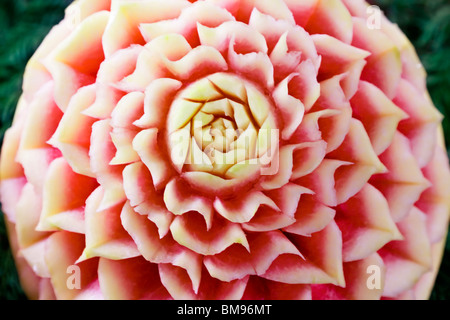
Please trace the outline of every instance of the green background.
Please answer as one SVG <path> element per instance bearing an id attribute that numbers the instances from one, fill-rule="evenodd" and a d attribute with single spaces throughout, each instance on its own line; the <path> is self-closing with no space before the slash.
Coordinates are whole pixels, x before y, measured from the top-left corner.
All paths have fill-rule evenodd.
<path id="1" fill-rule="evenodd" d="M 4 133 L 10 125 L 21 90 L 22 77 L 26 63 L 52 26 L 56 24 L 62 19 L 65 7 L 72 1 L 69 0 L 0 0 L 0 144 Z M 391 20 L 399 24 L 400 28 L 404 31 L 413 43 L 428 73 L 428 86 L 432 99 L 439 110 L 447 117 L 444 122 L 448 151 L 450 146 L 450 0 L 375 0 L 371 2 L 380 6 Z M 7 238 L 2 214 L 0 214 L 0 299 L 26 299 L 19 285 Z M 443 262 L 431 298 L 435 300 L 446 300 L 450 298 L 450 242 L 448 238 Z"/>

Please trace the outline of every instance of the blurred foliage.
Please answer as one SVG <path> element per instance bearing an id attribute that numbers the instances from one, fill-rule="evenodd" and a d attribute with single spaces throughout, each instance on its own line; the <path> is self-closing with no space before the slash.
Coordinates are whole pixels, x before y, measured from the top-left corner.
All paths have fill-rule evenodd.
<path id="1" fill-rule="evenodd" d="M 72 0 L 0 0 L 0 144 L 6 129 L 10 126 L 21 91 L 22 77 L 26 63 L 50 29 L 61 20 L 65 9 Z M 446 117 L 444 121 L 444 127 L 447 139 L 447 146 L 450 151 L 450 17 L 450 2 L 446 0 L 373 0 L 373 4 L 379 5 L 390 19 L 398 24 L 411 40 L 415 47 L 428 73 L 428 87 L 432 98 L 436 106 Z M 3 217 L 0 213 L 0 299 L 24 299 L 25 297 L 20 287 L 9 247 Z M 450 298 L 450 241 L 448 239 L 443 263 L 431 299 L 441 300 Z"/>

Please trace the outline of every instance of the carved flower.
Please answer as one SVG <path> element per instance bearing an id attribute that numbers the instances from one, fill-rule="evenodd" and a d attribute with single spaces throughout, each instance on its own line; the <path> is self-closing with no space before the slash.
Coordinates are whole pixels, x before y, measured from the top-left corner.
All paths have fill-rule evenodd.
<path id="1" fill-rule="evenodd" d="M 425 84 L 426 75 L 412 46 L 398 28 L 382 17 L 381 28 L 370 28 L 367 22 L 367 3 L 357 0 L 194 0 L 77 0 L 69 7 L 65 19 L 51 31 L 27 66 L 23 91 L 12 126 L 6 134 L 1 156 L 1 196 L 23 286 L 31 298 L 182 299 L 335 299 L 427 298 L 440 260 L 449 217 L 450 195 L 450 172 L 439 131 L 442 117 L 430 101 Z M 67 285 L 72 265 L 79 268 L 81 278 L 78 290 Z M 370 286 L 370 270 L 378 270 L 379 279 Z"/>

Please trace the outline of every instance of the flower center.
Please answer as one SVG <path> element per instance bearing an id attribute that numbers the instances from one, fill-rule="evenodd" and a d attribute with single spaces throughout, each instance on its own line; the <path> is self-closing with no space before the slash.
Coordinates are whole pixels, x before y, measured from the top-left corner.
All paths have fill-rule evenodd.
<path id="1" fill-rule="evenodd" d="M 173 163 L 179 172 L 204 172 L 228 180 L 236 178 L 239 171 L 239 179 L 254 175 L 255 171 L 270 162 L 274 152 L 274 148 L 278 143 L 278 132 L 271 102 L 254 84 L 235 75 L 224 73 L 216 73 L 190 84 L 178 93 L 171 106 L 167 122 L 167 137 Z"/>

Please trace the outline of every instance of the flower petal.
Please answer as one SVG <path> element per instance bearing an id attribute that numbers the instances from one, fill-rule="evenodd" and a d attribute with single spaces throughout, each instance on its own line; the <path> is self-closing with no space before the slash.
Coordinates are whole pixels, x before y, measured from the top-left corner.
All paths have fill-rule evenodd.
<path id="1" fill-rule="evenodd" d="M 351 165 L 351 163 L 338 160 L 324 159 L 320 165 L 310 174 L 295 181 L 298 185 L 306 186 L 312 190 L 316 195 L 318 200 L 322 203 L 328 206 L 332 207 L 338 204 L 337 194 L 337 190 L 335 187 L 335 174 L 339 167 L 345 167 Z"/>
<path id="2" fill-rule="evenodd" d="M 319 232 L 315 233 L 309 237 L 294 236 L 289 237 L 305 258 L 294 255 L 284 255 L 279 257 L 261 277 L 275 281 L 292 284 L 315 283 L 329 283 L 341 286 L 345 286 L 342 261 L 342 253 L 341 248 L 342 244 L 341 233 L 336 224 L 332 222 L 326 228 Z"/>
<path id="3" fill-rule="evenodd" d="M 386 267 L 385 284 L 383 296 L 390 297 L 395 297 L 402 292 L 411 289 L 417 281 L 421 275 L 429 271 L 432 265 L 431 247 L 427 236 L 426 225 L 426 219 L 423 213 L 414 206 L 407 217 L 397 224 L 398 227 L 404 238 L 404 241 L 392 241 L 380 250 L 380 254 Z"/>
<path id="4" fill-rule="evenodd" d="M 409 118 L 401 122 L 398 129 L 407 137 L 410 139 L 413 153 L 417 160 L 420 167 L 425 166 L 430 160 L 433 154 L 437 138 L 437 131 L 444 116 L 434 107 L 433 103 L 427 94 L 420 94 L 410 83 L 405 80 L 401 80 L 398 87 L 397 95 L 393 101 L 404 111 L 409 115 Z"/>
<path id="5" fill-rule="evenodd" d="M 409 212 L 414 204 L 419 198 L 422 192 L 424 192 L 430 185 L 429 181 L 425 178 L 418 165 L 412 153 L 408 139 L 397 131 L 391 145 L 384 153 L 380 155 L 380 159 L 389 171 L 384 174 L 378 174 L 371 179 L 370 183 L 383 193 L 389 204 L 391 214 L 393 219 L 397 222 L 403 219 Z"/>
<path id="6" fill-rule="evenodd" d="M 229 21 L 223 23 L 216 27 L 212 28 L 207 27 L 199 23 L 197 27 L 201 45 L 210 46 L 216 49 L 222 53 L 226 53 L 230 45 L 233 45 L 233 50 L 237 53 L 244 54 L 252 52 L 259 53 L 257 52 L 266 53 L 268 52 L 267 44 L 263 35 L 262 35 L 256 30 L 241 22 L 233 21 Z"/>
<path id="7" fill-rule="evenodd" d="M 369 82 L 361 81 L 357 92 L 351 101 L 352 108 L 354 112 L 353 116 L 362 122 L 368 134 L 375 152 L 378 156 L 387 149 L 391 143 L 400 121 L 405 119 L 409 116 L 399 108 L 389 99 L 385 95 L 381 90 Z"/>
<path id="8" fill-rule="evenodd" d="M 135 257 L 141 255 L 132 239 L 122 226 L 120 216 L 123 205 L 122 203 L 104 210 L 98 210 L 102 200 L 104 191 L 102 187 L 98 187 L 89 197 L 86 201 L 85 215 L 86 235 L 86 245 L 81 259 L 89 259 L 93 257 L 102 257 L 113 260 L 120 260 Z"/>
<path id="9" fill-rule="evenodd" d="M 157 264 L 150 263 L 141 257 L 126 259 L 117 261 L 101 258 L 99 261 L 98 274 L 100 287 L 105 299 L 112 300 L 167 300 L 171 298 L 167 291 L 159 280 L 159 273 Z"/>
<path id="10" fill-rule="evenodd" d="M 379 255 L 375 253 L 366 258 L 352 262 L 344 263 L 344 274 L 346 278 L 346 286 L 343 288 L 331 285 L 312 285 L 312 298 L 315 300 L 339 300 L 343 299 L 348 300 L 379 300 L 381 297 L 383 292 L 385 267 L 383 261 Z M 371 288 L 368 285 L 368 276 L 371 267 L 380 267 L 380 288 Z"/>
<path id="11" fill-rule="evenodd" d="M 295 75 L 292 75 L 281 82 L 275 89 L 273 93 L 273 97 L 277 106 L 280 110 L 282 118 L 284 123 L 284 127 L 282 131 L 282 138 L 285 140 L 289 140 L 300 124 L 302 122 L 305 111 L 305 107 L 301 101 L 289 95 L 288 88 L 288 84 Z"/>
<path id="12" fill-rule="evenodd" d="M 189 1 L 181 0 L 158 0 L 154 1 L 115 1 L 111 9 L 111 18 L 106 28 L 103 39 L 103 44 L 106 58 L 110 56 L 115 52 L 121 49 L 128 47 L 132 44 L 136 43 L 140 44 L 144 41 L 138 27 L 141 23 L 149 23 L 168 19 L 175 18 L 181 13 L 182 9 L 190 5 Z"/>
<path id="13" fill-rule="evenodd" d="M 201 259 L 199 255 L 180 245 L 169 236 L 160 239 L 156 226 L 144 216 L 137 214 L 127 202 L 124 206 L 121 215 L 121 220 L 124 227 L 131 236 L 136 244 L 138 249 L 145 259 L 153 263 L 164 264 L 169 263 L 174 266 L 177 266 L 185 270 L 187 275 L 190 280 L 186 282 L 195 291 L 197 290 L 200 282 L 201 272 Z"/>
<path id="14" fill-rule="evenodd" d="M 432 243 L 434 243 L 445 237 L 447 230 L 447 224 L 449 217 L 449 213 L 447 209 L 450 202 L 450 197 L 446 190 L 449 190 L 450 176 L 450 171 L 449 166 L 445 152 L 441 147 L 436 147 L 435 153 L 431 161 L 422 170 L 424 177 L 433 185 L 423 192 L 419 200 L 415 205 L 427 215 L 427 225 L 428 235 Z"/>
<path id="15" fill-rule="evenodd" d="M 213 255 L 221 252 L 235 243 L 238 243 L 248 249 L 248 244 L 246 236 L 239 225 L 227 221 L 218 217 L 214 219 L 212 226 L 208 231 L 203 218 L 199 214 L 193 213 L 188 213 L 181 216 L 177 216 L 172 223 L 170 229 L 175 240 L 180 244 L 202 255 Z"/>
<path id="16" fill-rule="evenodd" d="M 140 131 L 133 140 L 133 148 L 138 154 L 151 173 L 154 186 L 157 190 L 161 188 L 169 181 L 173 174 L 173 170 L 170 166 L 166 156 L 159 150 L 158 145 L 160 145 L 161 135 L 156 128 Z"/>
<path id="17" fill-rule="evenodd" d="M 340 168 L 336 171 L 336 190 L 338 203 L 343 203 L 358 192 L 374 174 L 387 172 L 387 169 L 376 155 L 373 149 L 368 136 L 360 120 L 352 119 L 349 132 L 342 144 L 339 148 L 328 155 L 331 158 L 352 163 L 351 165 Z"/>
<path id="18" fill-rule="evenodd" d="M 216 27 L 227 21 L 234 21 L 235 19 L 228 11 L 209 2 L 200 1 L 202 2 L 195 2 L 190 6 L 184 9 L 183 10 L 178 18 L 169 20 L 164 20 L 152 23 L 146 23 L 140 24 L 140 30 L 145 40 L 149 42 L 153 39 L 159 36 L 174 33 L 180 34 L 187 39 L 191 46 L 194 47 L 200 44 L 199 37 L 197 30 L 197 23 L 211 28 Z"/>
<path id="19" fill-rule="evenodd" d="M 183 184 L 181 180 L 177 179 L 172 179 L 166 186 L 164 192 L 164 201 L 168 210 L 174 214 L 180 216 L 188 212 L 194 211 L 200 213 L 204 217 L 207 228 L 209 231 L 212 225 L 213 213 L 213 200 L 206 197 L 196 195 Z"/>
<path id="20" fill-rule="evenodd" d="M 349 44 L 352 40 L 352 18 L 346 7 L 344 5 L 341 0 L 318 0 L 314 11 L 311 16 L 309 16 L 308 22 L 305 28 L 309 33 L 316 34 L 327 34 L 344 42 Z"/>
<path id="21" fill-rule="evenodd" d="M 229 200 L 223 200 L 217 196 L 214 202 L 214 209 L 222 216 L 228 220 L 235 223 L 242 223 L 249 222 L 253 217 L 256 213 L 260 206 L 265 205 L 277 210 L 278 208 L 271 198 L 258 191 L 254 191 L 247 194 L 243 194 L 243 195 L 239 197 L 235 197 Z"/>
<path id="22" fill-rule="evenodd" d="M 328 224 L 332 222 L 335 217 L 335 210 L 319 202 L 314 196 L 307 194 L 302 196 L 295 213 L 295 223 L 283 228 L 283 231 L 303 236 L 309 236 L 324 229 Z"/>
<path id="23" fill-rule="evenodd" d="M 72 98 L 59 124 L 57 129 L 49 141 L 49 144 L 59 149 L 74 171 L 74 172 L 88 176 L 93 177 L 95 176 L 90 167 L 89 150 L 92 126 L 96 120 L 83 114 L 83 111 L 90 107 L 95 102 L 95 85 L 82 87 Z"/>
<path id="24" fill-rule="evenodd" d="M 160 239 L 167 235 L 171 223 L 173 219 L 173 214 L 168 211 L 164 203 L 162 193 L 156 191 L 150 174 L 145 165 L 141 162 L 137 162 L 127 166 L 123 171 L 123 182 L 125 194 L 130 202 L 130 204 L 139 214 L 144 215 L 157 226 Z"/>
<path id="25" fill-rule="evenodd" d="M 60 231 L 53 234 L 49 237 L 45 252 L 45 259 L 50 275 L 51 283 L 57 299 L 68 300 L 80 297 L 84 294 L 89 293 L 102 297 L 101 293 L 98 287 L 97 273 L 98 259 L 92 259 L 78 263 L 76 261 L 81 254 L 84 247 L 84 236 L 79 234 L 72 233 L 64 231 Z M 78 266 L 80 274 L 85 276 L 80 276 L 80 286 L 81 290 L 72 290 L 67 285 L 68 275 L 67 271 L 69 267 L 74 265 Z"/>
<path id="26" fill-rule="evenodd" d="M 101 208 L 105 209 L 109 206 L 113 206 L 126 200 L 126 197 L 123 189 L 122 176 L 123 166 L 114 166 L 110 165 L 111 161 L 115 156 L 116 150 L 111 138 L 110 131 L 111 131 L 110 120 L 100 120 L 93 124 L 92 128 L 91 143 L 89 152 L 91 168 L 93 172 L 96 176 L 98 181 L 103 187 L 105 191 L 104 197 Z"/>
<path id="27" fill-rule="evenodd" d="M 48 172 L 43 191 L 43 196 L 42 211 L 37 229 L 40 231 L 53 231 L 61 229 L 67 229 L 74 232 L 73 228 L 77 225 L 78 216 L 83 214 L 83 209 L 86 199 L 90 194 L 98 185 L 96 180 L 91 178 L 74 173 L 67 162 L 62 158 L 58 158 L 51 163 Z M 70 215 L 66 214 L 71 212 L 76 212 L 75 216 L 69 219 Z M 65 219 L 57 219 L 56 215 L 65 215 Z"/>
<path id="28" fill-rule="evenodd" d="M 133 124 L 141 128 L 156 128 L 160 129 L 165 126 L 163 119 L 167 116 L 170 105 L 170 100 L 178 89 L 181 87 L 182 83 L 173 79 L 164 78 L 158 79 L 150 83 L 145 92 L 144 105 L 144 114 L 140 119 L 135 121 Z"/>
<path id="29" fill-rule="evenodd" d="M 15 215 L 15 228 L 18 243 L 21 248 L 26 248 L 48 236 L 49 233 L 37 231 L 36 228 L 39 222 L 42 209 L 42 196 L 38 195 L 33 187 L 29 182 L 24 186 L 18 201 L 16 202 Z"/>
<path id="30" fill-rule="evenodd" d="M 354 36 L 352 44 L 354 46 L 370 52 L 371 54 L 367 59 L 367 64 L 362 72 L 361 79 L 369 82 L 375 85 L 383 91 L 389 99 L 395 98 L 397 87 L 401 78 L 402 66 L 399 50 L 391 40 L 380 30 L 367 28 L 366 19 L 358 18 L 353 18 L 353 27 Z"/>
<path id="31" fill-rule="evenodd" d="M 337 210 L 336 222 L 340 228 L 343 234 L 343 258 L 345 262 L 354 261 L 364 259 L 380 249 L 386 244 L 394 240 L 402 240 L 403 238 L 391 217 L 388 204 L 385 198 L 379 191 L 369 184 L 366 184 L 360 192 L 343 204 L 340 205 Z M 358 213 L 355 216 L 356 208 Z"/>
<path id="32" fill-rule="evenodd" d="M 343 75 L 339 76 L 336 76 L 320 83 L 320 96 L 312 110 L 314 112 L 322 110 L 336 110 L 336 114 L 326 117 L 319 118 L 319 127 L 322 134 L 322 138 L 327 144 L 327 153 L 328 153 L 338 148 L 344 140 L 350 128 L 352 113 L 351 106 L 346 97 L 340 84 Z"/>

